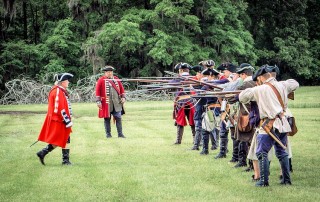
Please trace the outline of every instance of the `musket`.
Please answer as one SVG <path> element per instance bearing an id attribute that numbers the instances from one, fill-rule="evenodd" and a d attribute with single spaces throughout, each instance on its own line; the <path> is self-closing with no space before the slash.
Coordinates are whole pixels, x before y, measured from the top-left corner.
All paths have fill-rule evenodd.
<path id="1" fill-rule="evenodd" d="M 236 90 L 238 91 L 217 91 L 219 92 L 211 91 L 207 91 L 204 93 L 200 93 L 196 95 L 194 95 L 191 97 L 198 98 L 215 98 L 213 97 L 220 98 L 226 98 L 226 99 L 230 98 L 234 98 L 235 95 L 241 93 L 242 91 L 240 90 Z"/>
<path id="2" fill-rule="evenodd" d="M 140 82 L 151 83 L 155 82 L 154 83 L 158 82 L 159 83 L 168 82 L 171 80 L 166 80 L 150 79 L 129 79 L 125 78 L 121 79 L 108 79 L 107 77 L 107 80 L 119 81 L 124 82 Z"/>
<path id="3" fill-rule="evenodd" d="M 138 79 L 176 79 L 180 77 L 178 77 L 135 77 Z M 192 77 L 194 76 L 190 76 L 188 77 Z"/>
<path id="4" fill-rule="evenodd" d="M 151 79 L 128 79 L 125 78 L 121 79 L 113 79 L 116 81 L 131 82 L 143 82 L 148 83 L 157 82 L 161 83 L 165 82 L 169 82 L 171 80 L 167 80 Z"/>
<path id="5" fill-rule="evenodd" d="M 182 76 L 173 72 L 167 71 L 165 71 L 165 73 L 175 76 L 176 76 L 183 79 L 188 81 L 192 81 L 201 85 L 205 85 L 210 87 L 215 88 L 222 90 L 223 88 L 216 85 L 211 84 L 206 82 L 198 81 L 198 80 L 187 77 Z"/>
<path id="6" fill-rule="evenodd" d="M 188 83 L 184 83 L 184 82 L 182 83 L 161 83 L 153 84 L 139 85 L 139 87 L 144 88 L 160 87 L 173 86 L 180 86 L 184 87 L 186 86 L 190 86 L 190 84 Z M 194 85 L 192 86 L 197 86 L 198 84 Z M 194 82 L 193 84 L 195 84 Z"/>
<path id="7" fill-rule="evenodd" d="M 138 86 L 141 87 L 144 89 L 152 89 L 167 88 L 173 88 L 171 89 L 175 88 L 178 89 L 182 88 L 189 87 L 189 85 L 181 85 L 177 86 L 171 85 L 162 85 L 156 86 L 158 85 L 152 86 L 153 85 L 149 85 L 145 86 Z"/>
<path id="8" fill-rule="evenodd" d="M 243 91 L 241 90 L 237 90 L 233 91 L 207 91 L 206 94 L 203 95 L 230 95 L 228 94 L 232 95 L 230 94 L 234 95 L 239 94 Z"/>
<path id="9" fill-rule="evenodd" d="M 186 89 L 186 87 L 182 86 L 165 86 L 167 87 L 153 88 L 149 89 L 137 90 L 133 92 L 141 92 L 156 91 L 166 90 L 175 89 Z"/>

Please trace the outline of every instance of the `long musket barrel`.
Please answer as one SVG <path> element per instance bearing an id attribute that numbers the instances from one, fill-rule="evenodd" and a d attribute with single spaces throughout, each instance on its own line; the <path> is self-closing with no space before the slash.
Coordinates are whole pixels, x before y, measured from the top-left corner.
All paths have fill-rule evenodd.
<path id="1" fill-rule="evenodd" d="M 243 91 L 239 90 L 235 90 L 237 91 L 221 91 L 219 92 L 207 91 L 204 93 L 200 93 L 196 95 L 192 95 L 191 97 L 198 98 L 210 98 L 215 97 L 228 98 L 232 98 L 237 94 L 241 93 Z"/>
<path id="2" fill-rule="evenodd" d="M 167 73 L 171 75 L 176 76 L 183 79 L 188 81 L 192 81 L 199 84 L 205 85 L 210 87 L 215 88 L 222 90 L 223 88 L 212 84 L 200 81 L 190 78 L 182 76 L 173 72 L 168 71 L 164 71 Z"/>
<path id="3" fill-rule="evenodd" d="M 184 89 L 188 90 L 190 88 L 186 88 L 189 86 L 165 86 L 167 87 L 153 88 L 147 89 L 137 90 L 133 91 L 136 92 L 141 92 L 156 91 L 164 90 L 177 89 Z"/>
<path id="4" fill-rule="evenodd" d="M 229 95 L 233 94 L 231 95 L 239 94 L 243 91 L 241 90 L 236 90 L 234 91 L 208 91 L 204 94 L 202 95 L 210 95 L 208 96 L 213 95 Z"/>

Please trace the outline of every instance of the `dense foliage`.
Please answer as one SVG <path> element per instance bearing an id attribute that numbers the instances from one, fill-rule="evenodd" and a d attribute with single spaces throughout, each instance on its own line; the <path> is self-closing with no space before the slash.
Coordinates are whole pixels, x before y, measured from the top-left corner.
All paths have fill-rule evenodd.
<path id="1" fill-rule="evenodd" d="M 319 84 L 320 48 L 320 17 L 317 12 L 320 8 L 319 0 L 260 1 L 250 0 L 243 1 L 221 0 L 138 0 L 134 1 L 126 0 L 59 0 L 51 1 L 1 0 L 0 5 L 0 90 L 4 91 L 4 83 L 22 74 L 40 80 L 45 73 L 66 71 L 74 73 L 78 79 L 98 73 L 100 68 L 107 63 L 117 67 L 117 73 L 121 76 L 147 76 L 156 75 L 164 70 L 171 70 L 176 63 L 182 61 L 192 64 L 197 64 L 200 60 L 213 59 L 218 63 L 229 61 L 238 64 L 245 62 L 249 62 L 257 66 L 267 63 L 276 64 L 281 68 L 282 78 L 293 77 L 298 78 L 301 84 L 315 85 Z"/>

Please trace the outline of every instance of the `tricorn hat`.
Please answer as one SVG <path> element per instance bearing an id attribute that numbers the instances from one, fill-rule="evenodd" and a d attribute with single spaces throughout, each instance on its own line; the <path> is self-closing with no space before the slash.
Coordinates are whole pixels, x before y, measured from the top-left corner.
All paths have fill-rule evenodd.
<path id="1" fill-rule="evenodd" d="M 215 66 L 215 62 L 212 60 L 208 60 L 206 61 L 205 61 L 204 65 L 208 67 Z"/>
<path id="2" fill-rule="evenodd" d="M 108 65 L 108 66 L 103 67 L 101 70 L 102 71 L 113 71 L 116 69 L 113 67 Z"/>
<path id="3" fill-rule="evenodd" d="M 203 70 L 201 73 L 201 74 L 206 75 L 219 75 L 219 72 L 217 70 L 208 68 L 208 69 Z"/>
<path id="4" fill-rule="evenodd" d="M 205 76 L 212 75 L 212 73 L 211 69 L 208 68 L 204 70 L 200 73 L 203 75 L 207 75 Z"/>
<path id="5" fill-rule="evenodd" d="M 190 69 L 193 67 L 187 63 L 179 62 L 181 63 L 175 64 L 177 65 L 173 68 L 176 70 L 183 69 Z"/>
<path id="6" fill-rule="evenodd" d="M 204 68 L 202 65 L 196 65 L 191 68 L 191 69 L 196 72 L 202 72 Z"/>
<path id="7" fill-rule="evenodd" d="M 257 81 L 257 78 L 262 75 L 266 73 L 276 72 L 276 74 L 279 74 L 280 73 L 279 69 L 276 65 L 274 66 L 270 66 L 267 64 L 262 66 L 255 72 L 255 73 L 252 78 L 254 80 L 252 81 Z"/>
<path id="8" fill-rule="evenodd" d="M 213 68 L 214 69 L 211 69 L 213 75 L 219 75 L 220 74 L 218 70 L 217 72 L 217 70 Z"/>
<path id="9" fill-rule="evenodd" d="M 238 69 L 237 69 L 236 73 L 240 74 L 241 73 L 242 73 L 246 70 L 252 71 L 253 73 L 254 69 L 255 68 L 250 65 L 251 64 L 246 63 L 242 63 Z"/>
<path id="10" fill-rule="evenodd" d="M 71 79 L 73 76 L 72 74 L 68 73 L 63 73 L 59 74 L 56 74 L 54 77 L 55 81 L 58 81 L 59 82 Z"/>
<path id="11" fill-rule="evenodd" d="M 233 73 L 236 73 L 237 67 L 237 66 L 231 63 L 222 63 L 217 69 L 221 71 L 227 70 Z"/>

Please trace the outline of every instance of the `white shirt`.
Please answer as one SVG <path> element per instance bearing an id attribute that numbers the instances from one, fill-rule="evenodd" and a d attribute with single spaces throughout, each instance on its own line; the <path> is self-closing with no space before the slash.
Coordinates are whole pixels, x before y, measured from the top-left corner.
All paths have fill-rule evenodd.
<path id="1" fill-rule="evenodd" d="M 271 119 L 276 119 L 273 125 L 276 128 L 282 133 L 286 132 L 290 132 L 291 130 L 290 126 L 285 116 L 283 116 L 280 120 L 278 116 L 284 111 L 275 93 L 271 87 L 267 85 L 261 85 L 255 87 L 246 89 L 239 94 L 239 101 L 245 104 L 251 101 L 256 101 L 259 109 L 260 119 L 268 118 Z M 265 81 L 270 83 L 278 90 L 282 100 L 284 104 L 284 109 L 287 109 L 288 101 L 287 95 L 298 88 L 300 84 L 296 80 L 292 79 L 287 80 L 278 82 L 275 78 L 272 77 Z"/>

